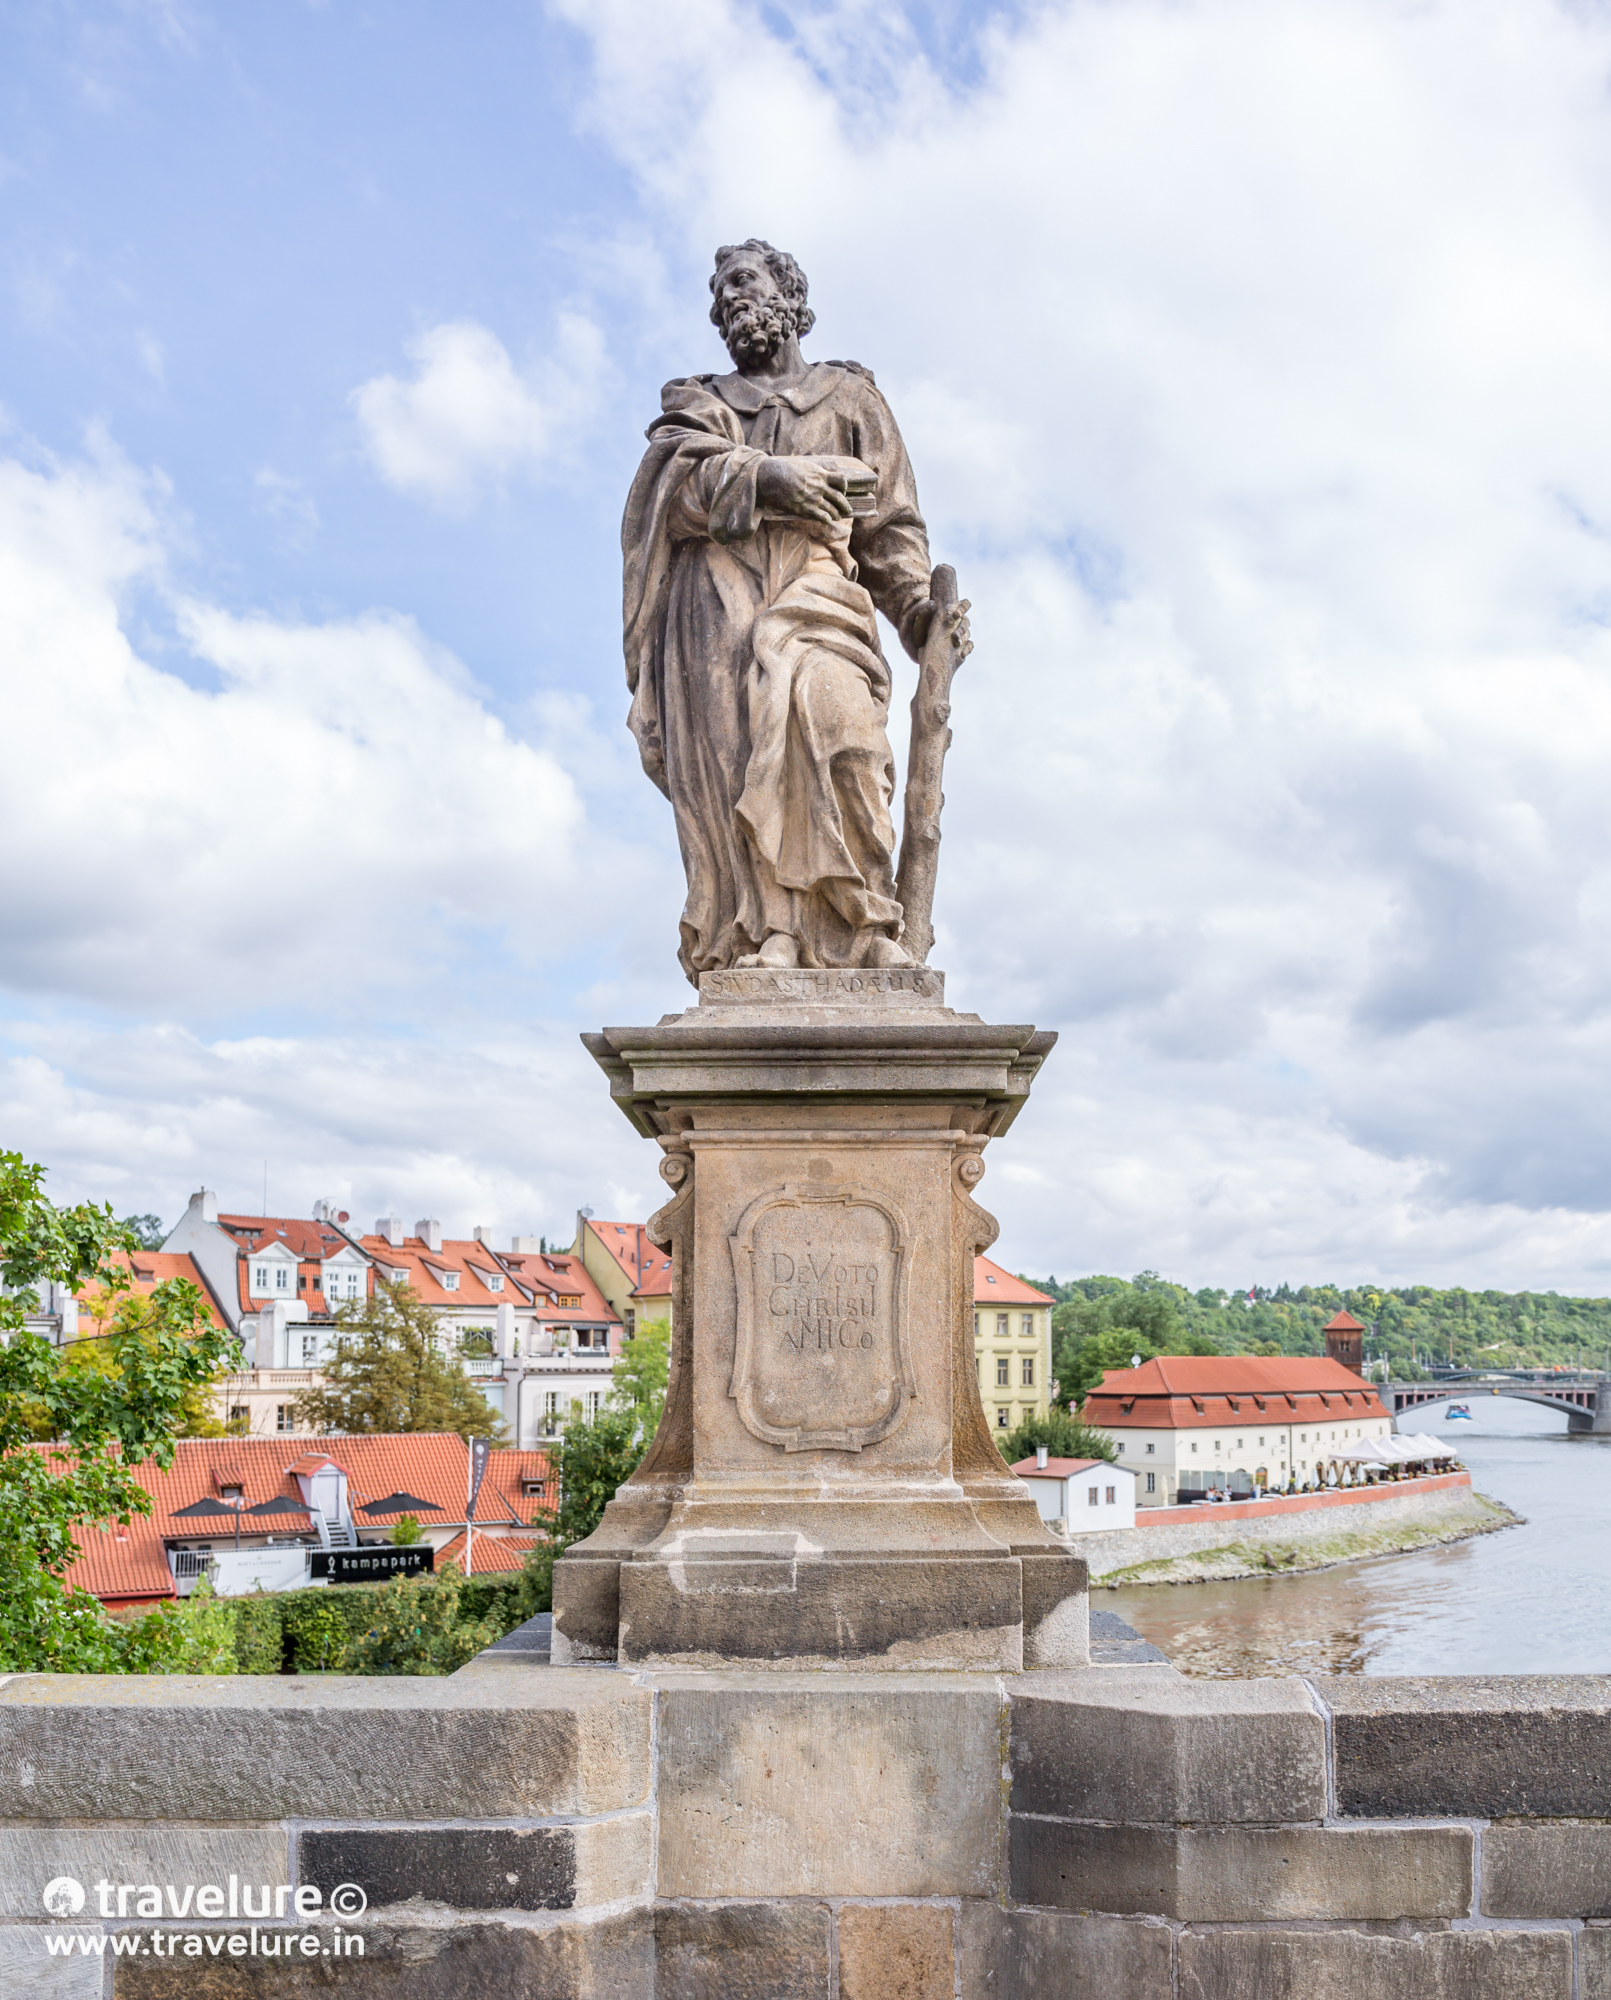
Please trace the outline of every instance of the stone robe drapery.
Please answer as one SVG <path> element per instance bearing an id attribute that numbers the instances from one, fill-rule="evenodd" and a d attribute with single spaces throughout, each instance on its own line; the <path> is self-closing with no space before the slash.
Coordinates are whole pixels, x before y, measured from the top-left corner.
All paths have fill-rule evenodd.
<path id="1" fill-rule="evenodd" d="M 881 609 L 896 627 L 929 592 L 929 553 L 909 462 L 892 415 L 869 375 L 852 364 L 817 364 L 787 389 L 775 392 L 738 374 L 670 382 L 623 519 L 626 658 L 633 730 L 646 772 L 672 801 L 688 885 L 679 956 L 690 981 L 752 953 L 774 932 L 794 936 L 803 965 L 861 965 L 879 937 L 899 938 L 903 917 L 894 893 L 893 762 L 886 733 L 891 683 L 873 612 Z M 758 470 L 766 456 L 831 455 L 858 459 L 878 473 L 876 513 L 829 526 L 764 513 L 757 499 Z"/>

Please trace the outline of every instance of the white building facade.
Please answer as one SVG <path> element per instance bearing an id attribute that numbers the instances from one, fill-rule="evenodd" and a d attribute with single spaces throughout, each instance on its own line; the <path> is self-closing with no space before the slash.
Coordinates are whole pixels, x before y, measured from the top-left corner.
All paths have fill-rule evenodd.
<path id="1" fill-rule="evenodd" d="M 1165 1357 L 1129 1370 L 1109 1370 L 1084 1402 L 1082 1419 L 1115 1439 L 1121 1463 L 1136 1474 L 1137 1506 L 1171 1505 L 1215 1491 L 1231 1497 L 1315 1488 L 1333 1479 L 1336 1453 L 1391 1433 L 1392 1420 L 1369 1384 L 1336 1360 L 1313 1357 Z"/>

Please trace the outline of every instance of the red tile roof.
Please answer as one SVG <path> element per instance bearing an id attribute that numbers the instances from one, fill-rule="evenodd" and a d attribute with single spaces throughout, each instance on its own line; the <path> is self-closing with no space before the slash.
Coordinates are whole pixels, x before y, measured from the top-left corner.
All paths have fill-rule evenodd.
<path id="1" fill-rule="evenodd" d="M 276 1497 L 302 1502 L 294 1474 L 306 1476 L 331 1460 L 349 1476 L 349 1503 L 360 1529 L 371 1525 L 359 1510 L 364 1503 L 404 1490 L 438 1507 L 420 1518 L 435 1528 L 463 1523 L 469 1481 L 466 1442 L 454 1433 L 334 1437 L 325 1448 L 299 1451 L 294 1440 L 270 1438 L 186 1439 L 178 1441 L 173 1465 L 165 1472 L 147 1463 L 135 1476 L 154 1501 L 153 1515 L 134 1518 L 123 1537 L 91 1526 L 74 1532 L 83 1555 L 68 1573 L 68 1581 L 108 1601 L 174 1595 L 163 1540 L 232 1541 L 235 1524 L 218 1516 L 175 1520 L 177 1510 L 216 1492 L 218 1484 L 241 1485 L 243 1508 Z M 552 1463 L 544 1452 L 493 1450 L 476 1508 L 479 1522 L 528 1526 L 554 1499 Z M 299 1532 L 294 1516 L 241 1519 L 243 1539 Z M 543 1498 L 522 1494 L 522 1482 L 542 1479 L 548 1487 Z M 393 1521 L 386 1517 L 375 1525 L 389 1529 Z"/>
<path id="2" fill-rule="evenodd" d="M 1010 1469 L 1021 1477 L 1065 1478 L 1083 1470 L 1107 1463 L 1098 1459 L 1074 1459 L 1049 1457 L 1044 1467 L 1039 1466 L 1036 1459 L 1032 1456 L 1014 1464 Z"/>
<path id="3" fill-rule="evenodd" d="M 1151 1359 L 1136 1369 L 1106 1371 L 1100 1384 L 1087 1396 L 1082 1413 L 1085 1421 L 1107 1427 L 1189 1429 L 1261 1420 L 1282 1424 L 1353 1416 L 1374 1419 L 1388 1415 L 1380 1401 L 1359 1376 L 1332 1359 L 1315 1357 L 1168 1356 Z"/>
<path id="4" fill-rule="evenodd" d="M 188 1280 L 201 1290 L 209 1319 L 218 1328 L 227 1330 L 227 1322 L 215 1292 L 190 1254 L 140 1250 L 133 1253 L 115 1252 L 111 1260 L 117 1266 L 131 1271 L 131 1289 L 137 1295 L 150 1295 L 160 1283 L 176 1278 Z M 82 1315 L 91 1318 L 104 1302 L 103 1288 L 89 1283 L 77 1293 Z"/>
<path id="5" fill-rule="evenodd" d="M 1322 1330 L 1324 1332 L 1343 1331 L 1348 1332 L 1364 1332 L 1363 1324 L 1346 1311 L 1339 1311 L 1326 1324 Z"/>
<path id="6" fill-rule="evenodd" d="M 645 1224 L 594 1220 L 585 1223 L 634 1284 L 634 1297 L 660 1298 L 669 1296 L 671 1288 L 671 1261 L 669 1255 L 649 1241 Z"/>
<path id="7" fill-rule="evenodd" d="M 620 1322 L 585 1267 L 581 1256 L 568 1253 L 510 1253 L 499 1260 L 519 1275 L 521 1282 L 536 1293 L 536 1318 L 569 1324 L 579 1318 L 585 1322 L 608 1322 L 613 1330 L 619 1328 Z M 560 1304 L 562 1299 L 578 1300 L 573 1306 Z"/>
<path id="8" fill-rule="evenodd" d="M 1050 1305 L 1056 1302 L 1051 1297 L 1028 1285 L 985 1256 L 975 1256 L 974 1298 L 976 1306 L 1001 1305 Z"/>
<path id="9" fill-rule="evenodd" d="M 484 1535 L 477 1533 L 472 1556 L 473 1575 L 519 1572 L 524 1567 L 526 1557 L 532 1549 L 541 1545 L 546 1538 L 539 1535 Z M 465 1561 L 465 1537 L 462 1532 L 436 1554 L 435 1567 L 439 1570 L 451 1559 L 463 1570 Z"/>

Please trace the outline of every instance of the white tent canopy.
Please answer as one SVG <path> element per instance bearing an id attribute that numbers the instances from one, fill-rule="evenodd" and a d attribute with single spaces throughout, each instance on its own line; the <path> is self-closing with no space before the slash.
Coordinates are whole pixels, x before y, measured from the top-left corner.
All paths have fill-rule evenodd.
<path id="1" fill-rule="evenodd" d="M 1370 1440 L 1329 1454 L 1332 1462 L 1368 1465 L 1377 1464 L 1381 1465 L 1454 1458 L 1456 1454 L 1453 1448 L 1438 1438 L 1425 1433 L 1399 1437 L 1392 1436 Z"/>

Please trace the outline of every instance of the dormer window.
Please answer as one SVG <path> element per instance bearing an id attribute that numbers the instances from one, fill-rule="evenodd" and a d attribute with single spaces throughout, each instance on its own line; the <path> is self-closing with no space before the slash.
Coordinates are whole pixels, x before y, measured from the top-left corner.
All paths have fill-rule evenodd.
<path id="1" fill-rule="evenodd" d="M 239 1484 L 225 1484 L 220 1487 L 220 1497 L 225 1500 L 240 1500 L 243 1496 L 243 1487 Z"/>
<path id="2" fill-rule="evenodd" d="M 504 1288 L 504 1281 L 501 1274 L 487 1273 L 481 1273 L 482 1280 L 488 1290 L 494 1292 L 501 1292 Z"/>
<path id="3" fill-rule="evenodd" d="M 257 1265 L 254 1270 L 253 1289 L 258 1292 L 267 1292 L 269 1288 L 269 1267 L 265 1265 Z"/>
<path id="4" fill-rule="evenodd" d="M 444 1290 L 455 1292 L 459 1289 L 459 1273 L 450 1271 L 439 1274 L 440 1282 Z"/>
<path id="5" fill-rule="evenodd" d="M 283 1264 L 275 1267 L 275 1289 L 279 1291 L 290 1291 L 291 1268 Z"/>

